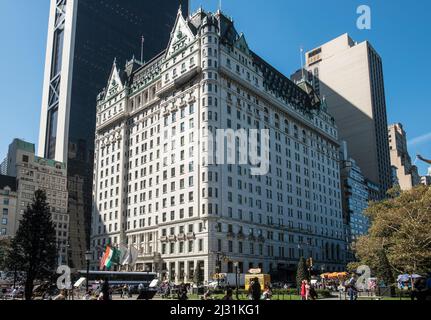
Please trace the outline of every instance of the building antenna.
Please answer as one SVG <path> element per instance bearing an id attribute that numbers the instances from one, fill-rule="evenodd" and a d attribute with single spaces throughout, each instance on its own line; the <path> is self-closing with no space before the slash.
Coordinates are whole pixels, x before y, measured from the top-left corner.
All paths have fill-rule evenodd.
<path id="1" fill-rule="evenodd" d="M 304 67 L 303 54 L 304 50 L 302 45 L 301 44 L 300 51 L 301 66 L 302 80 L 306 81 L 305 80 Z"/>
<path id="2" fill-rule="evenodd" d="M 144 36 L 142 36 L 141 41 L 141 61 L 143 65 L 144 63 L 144 44 L 145 40 Z"/>
<path id="3" fill-rule="evenodd" d="M 219 10 L 221 13 L 222 7 L 222 0 L 219 0 Z"/>

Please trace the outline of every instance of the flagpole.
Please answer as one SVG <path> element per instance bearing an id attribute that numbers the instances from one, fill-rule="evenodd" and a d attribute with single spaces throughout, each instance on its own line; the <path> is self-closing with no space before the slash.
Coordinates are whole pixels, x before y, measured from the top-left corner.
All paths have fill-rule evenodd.
<path id="1" fill-rule="evenodd" d="M 145 39 L 144 36 L 142 36 L 141 41 L 141 61 L 144 65 L 144 43 Z"/>

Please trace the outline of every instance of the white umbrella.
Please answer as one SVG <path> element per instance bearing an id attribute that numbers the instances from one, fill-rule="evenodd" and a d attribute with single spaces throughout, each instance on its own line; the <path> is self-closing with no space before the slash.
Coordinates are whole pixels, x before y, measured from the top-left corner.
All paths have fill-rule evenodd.
<path id="1" fill-rule="evenodd" d="M 407 274 L 403 274 L 405 275 L 399 275 L 397 279 L 398 282 L 405 282 L 410 280 L 410 276 Z"/>

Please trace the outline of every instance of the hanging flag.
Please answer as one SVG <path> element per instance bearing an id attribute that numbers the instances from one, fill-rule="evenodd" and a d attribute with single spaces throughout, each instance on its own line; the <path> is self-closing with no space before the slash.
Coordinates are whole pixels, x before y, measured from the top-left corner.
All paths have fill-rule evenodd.
<path id="1" fill-rule="evenodd" d="M 122 266 L 126 266 L 130 264 L 131 256 L 130 249 L 127 249 L 126 253 L 123 257 L 121 263 Z"/>
<path id="2" fill-rule="evenodd" d="M 100 270 L 103 270 L 106 266 L 107 261 L 111 259 L 113 253 L 110 246 L 107 246 L 103 255 L 100 261 Z"/>
<path id="3" fill-rule="evenodd" d="M 107 246 L 106 250 L 104 254 L 100 263 L 100 269 L 103 270 L 106 266 L 107 270 L 111 268 L 113 264 L 120 264 L 120 260 L 121 254 L 120 250 L 110 246 Z"/>
<path id="4" fill-rule="evenodd" d="M 135 246 L 131 246 L 130 250 L 131 254 L 130 262 L 129 265 L 133 267 L 134 266 L 135 266 L 138 259 L 139 252 L 137 248 Z"/>
<path id="5" fill-rule="evenodd" d="M 124 244 L 120 244 L 119 247 L 120 252 L 121 252 L 120 256 L 120 260 L 119 264 L 122 265 L 124 265 L 124 263 L 123 263 L 125 260 L 128 254 L 128 246 Z"/>
<path id="6" fill-rule="evenodd" d="M 136 263 L 138 259 L 139 251 L 135 247 L 131 245 L 127 251 L 127 254 L 124 255 L 124 259 L 122 259 L 122 263 L 120 263 L 124 266 L 131 266 L 133 267 Z"/>

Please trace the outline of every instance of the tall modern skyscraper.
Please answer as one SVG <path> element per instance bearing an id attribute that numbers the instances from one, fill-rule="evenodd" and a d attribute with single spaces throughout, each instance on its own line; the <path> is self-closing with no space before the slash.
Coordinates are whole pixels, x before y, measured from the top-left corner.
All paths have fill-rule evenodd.
<path id="1" fill-rule="evenodd" d="M 347 33 L 321 46 L 306 53 L 306 68 L 313 81 L 314 88 L 327 103 L 329 112 L 335 118 L 339 131 L 340 140 L 347 141 L 350 155 L 358 164 L 366 178 L 380 186 L 379 198 L 386 197 L 386 192 L 391 186 L 391 167 L 388 140 L 387 119 L 384 82 L 382 64 L 382 59 L 368 41 L 357 43 L 352 40 Z"/>
<path id="2" fill-rule="evenodd" d="M 71 226 L 70 239 L 73 262 L 72 267 L 81 267 L 84 263 L 84 253 L 89 244 L 90 223 L 92 206 L 91 199 L 95 127 L 96 125 L 96 96 L 106 84 L 106 78 L 109 74 L 114 58 L 120 63 L 125 62 L 133 54 L 141 60 L 143 42 L 143 60 L 152 57 L 166 46 L 180 3 L 184 13 L 188 13 L 188 0 L 160 0 L 156 1 L 136 0 L 51 0 L 45 72 L 40 129 L 39 148 L 38 154 L 44 157 L 67 163 L 69 197 L 68 208 Z"/>
<path id="3" fill-rule="evenodd" d="M 402 190 L 409 190 L 421 183 L 421 178 L 418 173 L 418 168 L 413 164 L 410 156 L 408 152 L 407 143 L 407 137 L 403 127 L 401 123 L 395 123 L 397 124 L 390 125 L 388 129 L 391 162 L 392 166 L 396 167 L 397 176 L 397 180 L 399 185 Z"/>

